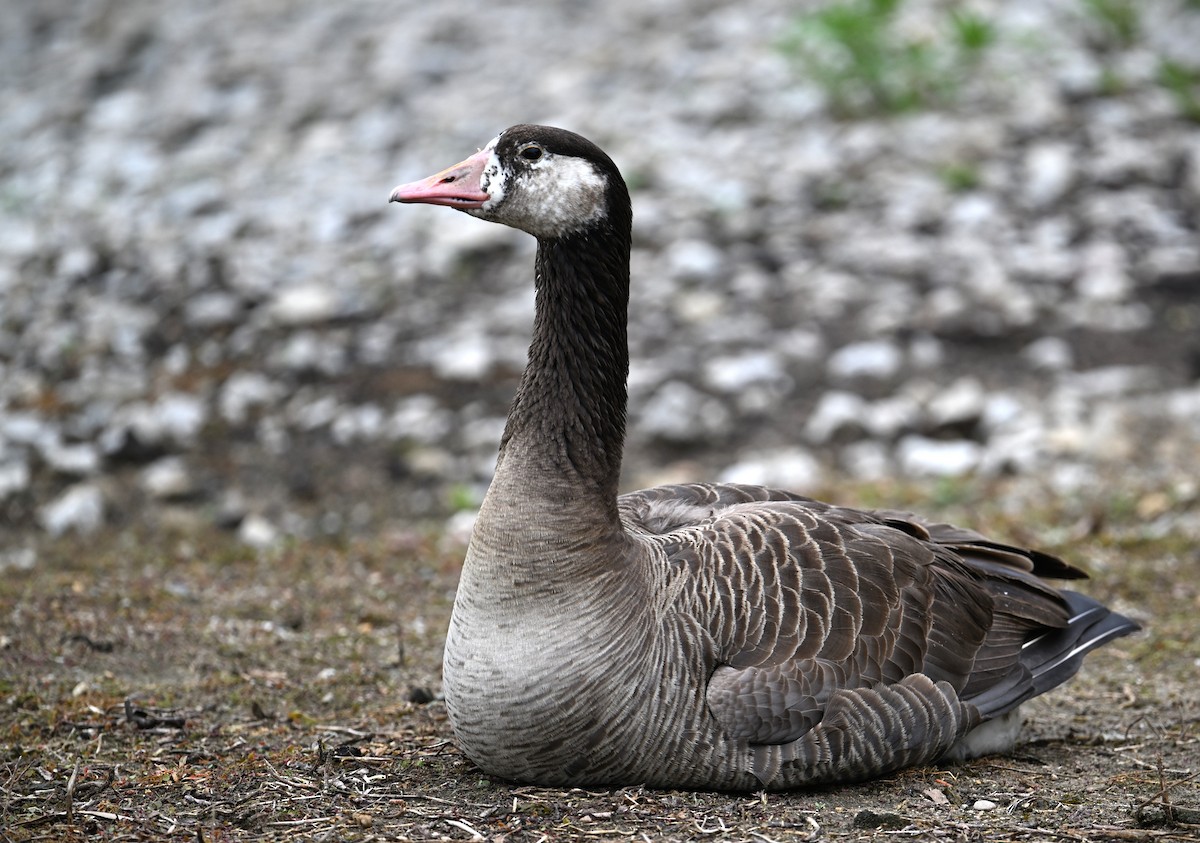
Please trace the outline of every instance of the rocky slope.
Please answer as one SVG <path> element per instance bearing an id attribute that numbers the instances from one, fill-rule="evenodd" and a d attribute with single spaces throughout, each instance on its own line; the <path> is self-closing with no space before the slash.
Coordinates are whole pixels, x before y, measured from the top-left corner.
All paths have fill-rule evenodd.
<path id="1" fill-rule="evenodd" d="M 1132 494 L 1151 516 L 1196 517 L 1200 453 L 1200 125 L 1195 120 L 1196 75 L 1171 88 L 1162 69 L 1200 67 L 1200 9 L 1185 0 L 1135 4 L 1137 27 L 1127 36 L 1079 0 L 974 3 L 996 35 L 978 63 L 950 66 L 954 96 L 903 114 L 840 115 L 782 38 L 812 3 L 579 2 L 556 4 L 277 0 L 42 2 L 8 8 L 0 49 L 0 493 L 5 565 L 29 562 L 32 536 L 117 526 L 217 520 L 256 542 L 401 524 L 473 506 L 485 488 L 532 319 L 531 242 L 521 235 L 442 210 L 386 207 L 390 187 L 456 162 L 512 122 L 548 122 L 578 130 L 606 147 L 634 185 L 635 227 L 629 482 L 714 477 L 826 489 L 843 477 L 1018 475 L 1070 494 Z M 946 5 L 910 0 L 895 27 L 933 39 L 946 19 Z"/>

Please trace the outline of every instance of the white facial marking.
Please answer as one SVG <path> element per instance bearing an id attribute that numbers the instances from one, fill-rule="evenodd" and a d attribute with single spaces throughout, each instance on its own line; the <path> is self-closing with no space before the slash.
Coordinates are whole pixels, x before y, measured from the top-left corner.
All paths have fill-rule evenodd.
<path id="1" fill-rule="evenodd" d="M 503 201 L 507 188 L 507 174 L 502 167 L 501 163 L 495 152 L 495 147 L 499 139 L 499 135 L 486 145 L 484 151 L 490 152 L 488 162 L 484 168 L 480 182 L 481 190 L 489 195 L 489 199 L 484 203 L 481 209 L 485 214 L 494 208 Z"/>
<path id="2" fill-rule="evenodd" d="M 556 157 L 548 154 L 533 165 L 532 170 L 539 175 L 533 181 L 537 194 L 538 215 L 549 232 L 556 236 L 586 227 L 607 213 L 605 201 L 607 179 L 590 163 L 580 158 Z"/>

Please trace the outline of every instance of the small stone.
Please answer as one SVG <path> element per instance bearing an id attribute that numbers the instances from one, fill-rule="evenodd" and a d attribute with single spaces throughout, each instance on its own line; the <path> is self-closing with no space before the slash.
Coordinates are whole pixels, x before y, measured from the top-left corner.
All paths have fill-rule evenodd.
<path id="1" fill-rule="evenodd" d="M 23 457 L 11 456 L 0 462 L 0 501 L 21 493 L 29 488 L 31 480 L 31 474 L 28 462 Z"/>
<path id="2" fill-rule="evenodd" d="M 682 292 L 675 297 L 672 303 L 674 312 L 683 323 L 694 325 L 704 325 L 719 317 L 725 312 L 727 304 L 725 296 L 713 290 L 702 289 L 698 290 Z"/>
<path id="3" fill-rule="evenodd" d="M 642 405 L 638 421 L 639 429 L 650 436 L 677 443 L 701 442 L 727 432 L 730 424 L 730 412 L 721 401 L 703 393 L 683 381 L 668 381 L 654 392 Z"/>
<path id="4" fill-rule="evenodd" d="M 862 417 L 862 422 L 870 434 L 878 439 L 891 440 L 902 432 L 916 428 L 920 413 L 920 408 L 916 400 L 908 395 L 900 394 L 881 399 L 866 406 Z"/>
<path id="5" fill-rule="evenodd" d="M 422 344 L 422 351 L 437 378 L 460 381 L 477 381 L 483 379 L 492 368 L 496 359 L 493 345 L 484 332 L 470 331 L 460 329 L 448 334 L 441 334 Z"/>
<path id="6" fill-rule="evenodd" d="M 836 379 L 845 380 L 863 377 L 880 380 L 885 380 L 894 376 L 899 372 L 903 359 L 902 351 L 893 343 L 881 340 L 855 343 L 844 346 L 833 353 L 828 360 L 827 367 L 830 376 Z"/>
<path id="7" fill-rule="evenodd" d="M 894 474 L 894 468 L 886 446 L 882 443 L 871 440 L 863 440 L 846 446 L 841 450 L 840 463 L 848 474 L 858 480 L 870 482 L 884 480 Z"/>
<path id="8" fill-rule="evenodd" d="M 285 392 L 284 388 L 260 372 L 236 372 L 227 379 L 221 390 L 218 405 L 223 420 L 236 425 L 244 423 L 253 409 L 269 405 L 280 398 Z"/>
<path id="9" fill-rule="evenodd" d="M 433 693 L 429 688 L 422 686 L 413 686 L 409 688 L 407 697 L 408 701 L 416 705 L 425 705 L 434 701 L 435 697 Z"/>
<path id="10" fill-rule="evenodd" d="M 1065 196 L 1076 180 L 1075 151 L 1068 143 L 1057 141 L 1046 141 L 1032 146 L 1026 153 L 1023 165 L 1023 200 L 1027 206 L 1038 208 L 1049 206 Z"/>
<path id="11" fill-rule="evenodd" d="M 242 300 L 236 296 L 225 292 L 208 292 L 199 294 L 185 303 L 184 312 L 185 322 L 192 327 L 202 329 L 209 329 L 234 325 L 240 320 L 243 309 Z"/>
<path id="12" fill-rule="evenodd" d="M 269 306 L 268 313 L 276 323 L 288 326 L 304 326 L 327 322 L 337 316 L 340 308 L 336 291 L 327 285 L 309 284 L 280 290 Z"/>
<path id="13" fill-rule="evenodd" d="M 470 541 L 478 514 L 476 510 L 460 510 L 448 518 L 445 523 L 444 537 L 453 547 L 465 547 Z"/>
<path id="14" fill-rule="evenodd" d="M 359 441 L 374 441 L 382 435 L 385 425 L 385 416 L 381 408 L 374 404 L 365 404 L 361 406 L 345 409 L 331 422 L 330 433 L 335 443 L 343 447 Z"/>
<path id="15" fill-rule="evenodd" d="M 238 529 L 238 537 L 243 543 L 259 549 L 265 549 L 277 543 L 280 538 L 280 533 L 277 527 L 264 517 L 257 514 L 250 514 L 243 519 Z"/>
<path id="16" fill-rule="evenodd" d="M 1141 497 L 1137 502 L 1136 509 L 1138 517 L 1144 520 L 1152 520 L 1163 515 L 1171 509 L 1172 503 L 1170 496 L 1164 492 L 1152 492 Z"/>
<path id="17" fill-rule="evenodd" d="M 813 488 L 820 482 L 822 475 L 821 466 L 808 450 L 797 448 L 789 448 L 752 454 L 724 470 L 720 475 L 720 482 L 754 484 L 789 490 L 801 490 Z"/>
<path id="18" fill-rule="evenodd" d="M 1021 351 L 1021 356 L 1032 366 L 1036 369 L 1047 371 L 1061 371 L 1070 369 L 1074 361 L 1074 354 L 1070 343 L 1060 337 L 1049 336 L 1041 338 L 1032 342 Z"/>
<path id="19" fill-rule="evenodd" d="M 430 395 L 418 394 L 401 399 L 386 424 L 385 435 L 392 439 L 407 440 L 429 444 L 441 441 L 449 432 L 451 425 L 451 413 L 441 407 L 437 399 Z"/>
<path id="20" fill-rule="evenodd" d="M 104 497 L 99 487 L 91 484 L 78 484 L 69 488 L 55 500 L 41 507 L 38 513 L 39 520 L 46 531 L 56 538 L 68 532 L 74 532 L 85 535 L 93 532 L 102 526 L 104 518 Z"/>
<path id="21" fill-rule="evenodd" d="M 909 346 L 909 359 L 912 365 L 919 369 L 932 369 L 942 365 L 944 358 L 943 344 L 937 339 L 926 334 L 913 339 Z"/>
<path id="22" fill-rule="evenodd" d="M 191 447 L 208 417 L 207 409 L 202 399 L 194 395 L 183 393 L 171 393 L 161 396 L 154 404 L 133 404 L 120 415 L 124 417 L 105 433 L 105 449 L 111 452 L 119 449 L 124 443 L 123 436 L 132 435 L 142 446 L 161 447 L 172 445 L 182 447 Z"/>
<path id="23" fill-rule="evenodd" d="M 989 811 L 997 809 L 997 804 L 991 800 L 983 799 L 978 799 L 973 804 L 972 809 L 978 811 Z"/>
<path id="24" fill-rule="evenodd" d="M 666 256 L 669 274 L 674 278 L 693 281 L 702 281 L 714 279 L 721 273 L 724 263 L 723 255 L 717 247 L 706 241 L 700 240 L 682 240 L 674 243 L 669 249 Z"/>
<path id="25" fill-rule="evenodd" d="M 330 338 L 321 336 L 314 331 L 296 331 L 282 346 L 274 349 L 270 356 L 270 364 L 295 372 L 317 372 L 332 376 L 342 373 L 348 366 L 346 350 L 342 345 Z"/>
<path id="26" fill-rule="evenodd" d="M 931 399 L 927 408 L 930 421 L 935 429 L 952 427 L 957 428 L 974 424 L 981 417 L 985 402 L 985 395 L 982 384 L 974 378 L 960 378 L 947 387 L 935 393 Z"/>
<path id="27" fill-rule="evenodd" d="M 804 429 L 805 436 L 809 441 L 819 445 L 829 443 L 845 433 L 856 435 L 862 430 L 866 405 L 866 401 L 859 395 L 845 391 L 835 390 L 823 394 L 810 414 Z"/>
<path id="28" fill-rule="evenodd" d="M 141 473 L 141 485 L 148 495 L 158 500 L 181 500 L 192 496 L 196 490 L 196 486 L 184 460 L 179 457 L 165 457 L 146 467 Z"/>
<path id="29" fill-rule="evenodd" d="M 1118 243 L 1110 241 L 1099 241 L 1088 245 L 1083 251 L 1080 274 L 1076 282 L 1076 287 L 1080 295 L 1087 300 L 1098 302 L 1116 302 L 1126 300 L 1133 288 L 1133 282 L 1128 270 L 1128 260 L 1124 250 Z"/>
<path id="30" fill-rule="evenodd" d="M 708 361 L 704 368 L 704 376 L 706 384 L 718 391 L 729 393 L 737 393 L 756 383 L 766 383 L 778 385 L 785 390 L 790 384 L 790 379 L 784 371 L 781 361 L 775 354 L 764 351 L 756 351 L 734 356 L 717 357 Z"/>
<path id="31" fill-rule="evenodd" d="M 56 438 L 51 442 L 44 443 L 40 451 L 42 458 L 51 469 L 60 474 L 69 476 L 82 477 L 95 474 L 101 469 L 101 459 L 98 450 L 89 443 L 64 444 Z"/>
<path id="32" fill-rule="evenodd" d="M 1161 373 L 1153 367 L 1145 365 L 1115 365 L 1095 368 L 1071 374 L 1063 378 L 1063 384 L 1079 395 L 1088 398 L 1111 398 L 1145 392 L 1158 386 L 1161 380 Z"/>
<path id="33" fill-rule="evenodd" d="M 33 547 L 23 547 L 0 551 L 0 572 L 7 570 L 28 571 L 35 567 L 37 560 L 37 554 Z M 4 648 L 2 643 L 5 639 L 0 636 L 0 649 Z"/>
<path id="34" fill-rule="evenodd" d="M 952 477 L 967 474 L 979 465 L 982 455 L 982 448 L 978 443 L 968 440 L 935 440 L 915 435 L 903 437 L 897 447 L 897 459 L 901 469 L 907 474 L 914 476 L 929 476 Z"/>

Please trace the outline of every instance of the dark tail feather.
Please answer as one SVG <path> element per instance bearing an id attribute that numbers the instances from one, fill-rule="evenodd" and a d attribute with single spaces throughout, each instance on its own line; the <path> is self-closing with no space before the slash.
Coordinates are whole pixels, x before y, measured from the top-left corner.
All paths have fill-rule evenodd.
<path id="1" fill-rule="evenodd" d="M 1133 633 L 1141 628 L 1135 621 L 1111 611 L 1091 598 L 1072 591 L 1061 591 L 1062 595 L 1070 610 L 1070 618 L 1065 628 L 1049 631 L 1023 644 L 1020 661 L 1030 669 L 1035 694 L 1040 694 L 1066 681 L 1078 671 L 1087 653 L 1117 638 Z"/>
<path id="2" fill-rule="evenodd" d="M 1066 626 L 1049 630 L 1025 642 L 1018 657 L 1019 668 L 1011 671 L 996 683 L 984 687 L 980 692 L 967 695 L 966 700 L 977 707 L 984 721 L 1006 714 L 1025 700 L 1051 689 L 1071 678 L 1079 669 L 1086 653 L 1111 641 L 1140 629 L 1140 625 L 1124 616 L 1113 612 L 1089 597 L 1070 591 L 1061 591 L 1061 595 L 1069 611 L 1069 617 Z"/>

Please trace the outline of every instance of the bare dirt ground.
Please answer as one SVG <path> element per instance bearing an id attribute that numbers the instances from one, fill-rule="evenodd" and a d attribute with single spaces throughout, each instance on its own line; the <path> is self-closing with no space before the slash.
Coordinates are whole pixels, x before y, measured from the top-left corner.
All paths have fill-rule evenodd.
<path id="1" fill-rule="evenodd" d="M 435 534 L 394 533 L 337 544 L 306 544 L 262 555 L 219 533 L 117 535 L 45 545 L 33 567 L 0 573 L 0 841 L 71 840 L 663 840 L 766 841 L 887 839 L 1021 841 L 1200 840 L 1200 583 L 1200 548 L 1179 530 L 1149 529 L 1134 507 L 1040 509 L 1015 515 L 999 511 L 1006 489 L 995 483 L 956 489 L 919 505 L 923 511 L 1057 551 L 1093 570 L 1085 589 L 1144 620 L 1148 630 L 1094 654 L 1075 682 L 1028 705 L 1025 742 L 1016 754 L 956 766 L 916 768 L 865 784 L 784 794 L 553 790 L 492 781 L 458 752 L 438 696 L 441 646 L 462 551 Z M 918 504 L 930 489 L 860 488 L 834 496 L 841 502 Z"/>

